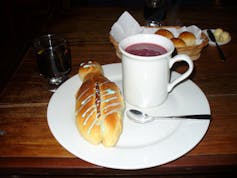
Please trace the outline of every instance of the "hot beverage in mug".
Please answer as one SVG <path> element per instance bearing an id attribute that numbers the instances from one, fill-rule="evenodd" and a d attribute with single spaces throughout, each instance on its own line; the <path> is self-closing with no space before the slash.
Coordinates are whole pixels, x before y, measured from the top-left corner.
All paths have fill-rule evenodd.
<path id="1" fill-rule="evenodd" d="M 129 46 L 125 49 L 125 51 L 131 54 L 137 55 L 140 56 L 156 56 L 164 54 L 168 51 L 163 47 L 159 45 L 151 43 L 135 43 L 137 44 L 133 44 Z"/>
<path id="2" fill-rule="evenodd" d="M 174 46 L 172 42 L 168 39 L 162 36 L 154 34 L 139 34 L 130 36 L 122 40 L 119 44 L 119 49 L 122 55 L 123 88 L 123 91 L 126 102 L 134 106 L 141 108 L 147 108 L 156 107 L 163 103 L 166 99 L 168 95 L 176 85 L 188 77 L 191 73 L 193 69 L 193 63 L 191 59 L 186 55 L 182 54 L 172 57 L 171 55 L 174 50 Z M 174 63 L 178 62 L 180 61 L 184 61 L 188 64 L 188 68 L 186 72 L 182 74 L 177 78 L 174 81 L 170 82 L 170 70 Z"/>

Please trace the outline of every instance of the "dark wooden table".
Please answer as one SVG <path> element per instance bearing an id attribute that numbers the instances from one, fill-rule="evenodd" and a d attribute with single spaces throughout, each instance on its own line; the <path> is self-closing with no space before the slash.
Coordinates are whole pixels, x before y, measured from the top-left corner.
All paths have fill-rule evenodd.
<path id="1" fill-rule="evenodd" d="M 190 78 L 203 90 L 210 104 L 212 116 L 212 120 L 207 133 L 201 142 L 193 149 L 188 153 L 180 158 L 167 164 L 148 169 L 127 171 L 105 168 L 86 162 L 76 157 L 63 148 L 55 139 L 49 129 L 46 116 L 48 102 L 53 93 L 47 92 L 45 80 L 39 76 L 34 56 L 31 47 L 26 53 L 17 71 L 1 93 L 0 98 L 0 176 L 5 177 L 13 175 L 21 177 L 46 176 L 56 176 L 63 177 L 67 175 L 75 175 L 87 177 L 93 177 L 106 176 L 110 177 L 119 176 L 131 177 L 142 176 L 146 177 L 153 176 L 164 176 L 171 177 L 175 176 L 180 177 L 189 177 L 191 173 L 195 177 L 214 177 L 232 175 L 236 174 L 237 162 L 237 58 L 236 50 L 237 48 L 237 21 L 236 23 L 237 12 L 235 6 L 211 6 L 198 7 L 194 6 L 180 7 L 175 14 L 175 18 L 169 18 L 169 25 L 190 25 L 194 24 L 202 28 L 215 28 L 220 27 L 231 33 L 232 40 L 230 43 L 222 47 L 227 59 L 226 62 L 221 62 L 218 55 L 216 48 L 209 46 L 203 50 L 201 57 L 194 62 L 195 66 L 195 71 Z M 108 39 L 110 28 L 124 10 L 128 10 L 142 25 L 143 14 L 142 9 L 130 8 L 132 9 L 118 8 L 91 8 L 80 8 L 70 9 L 72 10 L 50 20 L 52 21 L 44 27 L 43 32 L 54 32 L 65 36 L 70 41 L 72 50 L 72 69 L 70 76 L 76 75 L 80 62 L 88 59 L 92 59 L 96 60 L 102 64 L 106 64 L 120 62 L 115 53 L 113 47 Z M 177 71 L 183 71 L 178 66 Z"/>

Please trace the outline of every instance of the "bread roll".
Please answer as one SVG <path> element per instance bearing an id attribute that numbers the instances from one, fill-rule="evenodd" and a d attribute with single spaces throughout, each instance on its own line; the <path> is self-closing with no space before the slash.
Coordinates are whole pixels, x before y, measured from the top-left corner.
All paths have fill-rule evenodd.
<path id="1" fill-rule="evenodd" d="M 192 46 L 196 45 L 196 38 L 194 34 L 190 32 L 186 31 L 185 31 L 181 33 L 180 33 L 178 37 L 179 38 L 183 40 L 187 46 Z"/>
<path id="2" fill-rule="evenodd" d="M 154 33 L 165 37 L 169 39 L 173 38 L 174 36 L 173 35 L 169 30 L 165 29 L 160 29 L 158 30 Z"/>
<path id="3" fill-rule="evenodd" d="M 93 144 L 97 144 L 101 143 L 105 146 L 114 146 L 117 142 L 119 138 L 122 131 L 122 123 L 124 103 L 119 87 L 113 82 L 106 78 L 103 74 L 102 68 L 100 64 L 94 61 L 90 61 L 86 63 L 82 63 L 79 69 L 79 76 L 83 82 L 76 95 L 76 105 L 75 109 L 76 115 L 76 124 L 78 128 L 81 135 L 89 142 Z"/>
<path id="4" fill-rule="evenodd" d="M 172 38 L 171 40 L 176 48 L 183 47 L 187 46 L 186 45 L 184 41 L 182 39 L 178 38 Z"/>

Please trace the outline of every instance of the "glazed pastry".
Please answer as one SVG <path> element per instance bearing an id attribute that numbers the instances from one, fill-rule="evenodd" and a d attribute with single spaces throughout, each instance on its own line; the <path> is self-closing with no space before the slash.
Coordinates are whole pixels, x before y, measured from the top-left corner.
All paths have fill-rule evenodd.
<path id="1" fill-rule="evenodd" d="M 89 62 L 81 64 L 79 70 L 79 75 L 83 83 L 82 84 L 76 95 L 76 105 L 75 109 L 76 115 L 76 124 L 78 128 L 81 135 L 89 142 L 93 144 L 97 144 L 101 143 L 105 146 L 114 146 L 117 142 L 121 134 L 122 130 L 122 123 L 124 103 L 119 87 L 113 82 L 108 79 L 103 75 L 103 71 L 101 65 L 94 61 L 89 61 Z"/>
<path id="2" fill-rule="evenodd" d="M 173 35 L 169 30 L 165 29 L 160 29 L 158 30 L 154 33 L 165 37 L 169 39 L 173 38 L 174 36 Z"/>
<path id="3" fill-rule="evenodd" d="M 179 38 L 183 40 L 187 46 L 194 46 L 196 43 L 196 38 L 194 34 L 190 32 L 186 31 L 185 31 L 181 33 L 180 33 L 178 37 Z"/>

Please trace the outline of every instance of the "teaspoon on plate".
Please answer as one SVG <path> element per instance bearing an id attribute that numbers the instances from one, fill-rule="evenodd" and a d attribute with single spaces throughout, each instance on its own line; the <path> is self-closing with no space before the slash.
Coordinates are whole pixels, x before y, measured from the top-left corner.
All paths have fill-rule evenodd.
<path id="1" fill-rule="evenodd" d="M 127 111 L 126 114 L 130 120 L 134 121 L 138 123 L 145 123 L 150 122 L 157 119 L 163 120 L 166 119 L 172 120 L 173 119 L 192 119 L 201 120 L 199 119 L 205 120 L 209 120 L 211 119 L 211 115 L 209 114 L 205 114 L 189 115 L 185 115 L 167 116 L 152 116 L 135 109 L 131 109 Z"/>

